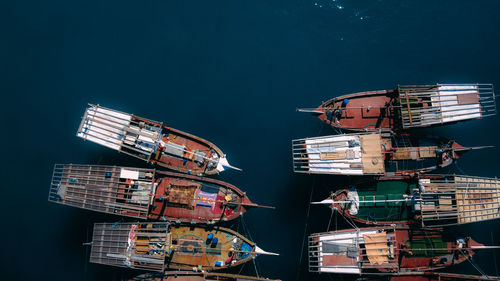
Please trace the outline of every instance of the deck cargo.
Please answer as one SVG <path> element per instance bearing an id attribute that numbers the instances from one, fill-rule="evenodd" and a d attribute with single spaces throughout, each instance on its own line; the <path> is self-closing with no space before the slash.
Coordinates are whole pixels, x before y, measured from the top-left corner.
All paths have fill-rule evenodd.
<path id="1" fill-rule="evenodd" d="M 369 91 L 356 93 L 337 97 L 322 103 L 319 107 L 312 109 L 302 109 L 298 111 L 310 112 L 326 123 L 336 128 L 357 131 L 371 131 L 390 130 L 395 131 L 413 128 L 434 126 L 453 123 L 466 120 L 479 119 L 496 114 L 495 96 L 492 84 L 437 84 L 435 85 L 422 85 L 400 86 L 392 90 Z"/>
<path id="2" fill-rule="evenodd" d="M 146 220 L 163 220 L 198 223 L 214 223 L 221 220 L 231 220 L 236 218 L 252 207 L 264 207 L 251 202 L 245 193 L 233 185 L 217 180 L 183 174 L 167 172 L 154 169 L 149 169 L 126 167 L 93 165 L 57 164 L 54 168 L 53 176 L 49 193 L 49 201 L 62 204 L 85 209 Z"/>
<path id="3" fill-rule="evenodd" d="M 247 276 L 235 274 L 212 272 L 183 271 L 167 271 L 164 273 L 150 273 L 142 274 L 131 279 L 128 281 L 208 281 L 212 280 L 223 281 L 280 281 L 278 280 L 259 277 Z"/>
<path id="4" fill-rule="evenodd" d="M 500 181 L 496 178 L 489 178 L 458 175 L 422 175 L 418 178 L 398 179 L 391 179 L 368 183 L 360 186 L 339 190 L 332 194 L 330 198 L 316 203 L 328 205 L 338 213 L 354 221 L 366 224 L 384 225 L 401 224 L 410 224 L 423 227 L 435 227 L 449 225 L 464 224 L 496 219 L 500 218 Z"/>
<path id="5" fill-rule="evenodd" d="M 248 262 L 259 254 L 276 254 L 265 252 L 248 239 L 240 234 L 229 229 L 218 227 L 210 228 L 193 225 L 185 226 L 175 226 L 167 222 L 148 222 L 144 223 L 98 223 L 94 225 L 94 229 L 89 262 L 101 264 L 162 272 L 168 269 L 191 270 L 195 269 L 209 271 L 232 267 Z"/>
<path id="6" fill-rule="evenodd" d="M 355 229 L 351 229 L 312 234 L 309 238 L 309 268 L 310 272 L 329 273 L 360 274 L 376 273 L 381 274 L 391 274 L 405 272 L 420 272 L 440 269 L 463 262 L 473 256 L 475 249 L 489 248 L 478 243 L 469 238 L 462 238 L 458 237 L 450 240 L 444 235 L 441 229 L 413 229 L 408 227 L 386 226 Z"/>
<path id="7" fill-rule="evenodd" d="M 371 175 L 386 176 L 403 175 L 428 172 L 441 167 L 446 167 L 458 159 L 460 154 L 468 150 L 482 148 L 478 147 L 465 148 L 452 140 L 440 137 L 417 137 L 406 134 L 380 133 L 358 133 L 356 134 L 346 134 L 317 137 L 293 140 L 292 147 L 294 171 L 300 173 L 346 175 Z"/>
<path id="8" fill-rule="evenodd" d="M 96 105 L 90 104 L 86 110 L 76 135 L 82 138 L 154 164 L 180 172 L 197 175 L 210 175 L 218 173 L 228 168 L 234 168 L 228 162 L 221 150 L 213 144 L 203 139 L 167 126 L 162 123 Z"/>
<path id="9" fill-rule="evenodd" d="M 376 275 L 360 277 L 357 281 L 500 281 L 500 276 L 482 275 L 474 275 L 453 273 L 441 272 L 430 272 L 408 273 L 402 272 L 404 273 L 397 273 L 391 276 L 376 276 Z"/>

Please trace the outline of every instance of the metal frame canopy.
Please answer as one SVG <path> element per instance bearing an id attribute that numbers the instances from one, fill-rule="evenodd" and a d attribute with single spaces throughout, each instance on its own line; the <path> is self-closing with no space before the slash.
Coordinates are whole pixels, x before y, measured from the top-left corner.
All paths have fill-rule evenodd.
<path id="1" fill-rule="evenodd" d="M 94 226 L 93 238 L 90 256 L 90 262 L 101 264 L 140 269 L 162 271 L 165 266 L 165 259 L 168 253 L 168 248 L 171 243 L 169 234 L 170 226 L 169 222 L 155 222 L 153 223 L 96 223 Z"/>
<path id="2" fill-rule="evenodd" d="M 495 96 L 492 84 L 437 84 L 435 85 L 412 85 L 398 86 L 399 102 L 401 109 L 401 121 L 403 129 L 449 123 L 466 120 L 478 119 L 496 114 Z"/>
<path id="3" fill-rule="evenodd" d="M 149 169 L 135 168 L 112 166 L 88 165 L 62 164 L 55 164 L 50 188 L 48 201 L 65 205 L 107 213 L 143 219 L 147 219 L 149 211 L 149 207 L 152 203 L 157 183 L 155 183 L 155 169 Z"/>
<path id="4" fill-rule="evenodd" d="M 308 247 L 309 257 L 309 272 L 330 273 L 358 274 L 362 274 L 365 269 L 388 268 L 393 268 L 397 269 L 399 267 L 393 246 L 388 247 L 389 244 L 396 245 L 396 239 L 395 228 L 379 228 L 353 229 L 352 230 L 338 233 L 334 232 L 311 234 L 308 239 L 309 243 Z M 340 258 L 343 254 L 347 258 Z"/>
<path id="5" fill-rule="evenodd" d="M 306 173 L 323 174 L 354 175 L 381 175 L 385 174 L 384 158 L 381 147 L 381 134 L 377 133 L 360 133 L 358 134 L 347 134 L 317 137 L 293 140 L 292 145 L 294 172 Z"/>
<path id="6" fill-rule="evenodd" d="M 162 123 L 149 120 L 142 118 L 138 119 L 136 116 L 96 105 L 89 104 L 82 119 L 82 121 L 77 132 L 77 136 L 82 138 L 138 158 L 143 159 L 149 162 L 156 149 L 158 146 L 162 130 Z"/>
<path id="7" fill-rule="evenodd" d="M 377 180 L 376 186 L 365 186 L 358 188 L 341 189 L 332 194 L 330 198 L 313 204 L 322 204 L 331 206 L 334 210 L 359 222 L 371 225 L 416 224 L 422 227 L 431 228 L 470 223 L 500 218 L 500 181 L 496 178 L 490 178 L 456 175 L 444 175 L 432 174 L 410 179 L 393 179 Z"/>
<path id="8" fill-rule="evenodd" d="M 424 190 L 419 194 L 420 200 L 419 206 L 422 217 L 422 226 L 433 227 L 454 224 L 462 224 L 495 219 L 500 218 L 500 181 L 496 178 L 489 178 L 457 175 L 449 176 L 438 179 L 434 179 L 430 176 L 419 180 L 420 188 Z"/>

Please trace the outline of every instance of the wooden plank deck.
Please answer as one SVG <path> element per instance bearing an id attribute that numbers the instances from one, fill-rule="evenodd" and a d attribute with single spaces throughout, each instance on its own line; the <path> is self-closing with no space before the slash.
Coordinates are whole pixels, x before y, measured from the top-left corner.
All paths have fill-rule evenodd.
<path id="1" fill-rule="evenodd" d="M 384 156 L 381 150 L 381 134 L 369 134 L 365 135 L 360 135 L 359 137 L 361 144 L 362 158 L 363 172 L 367 174 L 381 174 L 385 173 Z"/>
<path id="2" fill-rule="evenodd" d="M 456 176 L 455 181 L 465 184 L 467 187 L 466 192 L 457 193 L 457 201 L 459 217 L 458 220 L 459 223 L 465 223 L 500 218 L 500 181 L 496 179 L 474 178 Z M 492 210 L 496 210 L 496 212 L 492 212 Z"/>

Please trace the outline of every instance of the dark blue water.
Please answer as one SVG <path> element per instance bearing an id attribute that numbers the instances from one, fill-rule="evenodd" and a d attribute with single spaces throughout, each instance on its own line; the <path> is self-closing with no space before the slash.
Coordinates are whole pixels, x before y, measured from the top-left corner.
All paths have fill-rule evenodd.
<path id="1" fill-rule="evenodd" d="M 229 171 L 217 177 L 245 189 L 253 201 L 276 206 L 276 210 L 252 210 L 244 216 L 253 238 L 263 249 L 281 253 L 281 257 L 259 257 L 257 263 L 262 275 L 285 280 L 327 280 L 339 277 L 307 273 L 306 256 L 299 265 L 309 194 L 314 184 L 313 200 L 324 199 L 332 189 L 343 187 L 356 179 L 344 177 L 316 177 L 292 174 L 291 139 L 333 133 L 310 115 L 295 112 L 296 106 L 312 107 L 332 97 L 357 91 L 394 88 L 397 84 L 476 82 L 499 84 L 500 1 L 375 1 L 320 0 L 252 1 L 153 1 L 107 0 L 39 1 L 17 0 L 0 2 L 0 92 L 2 96 L 2 175 L 1 280 L 119 280 L 136 272 L 87 263 L 86 248 L 80 244 L 89 240 L 93 222 L 114 220 L 118 218 L 49 203 L 47 198 L 53 163 L 78 163 L 146 166 L 145 164 L 75 137 L 75 133 L 86 104 L 91 102 L 157 120 L 210 140 L 223 149 L 232 164 L 244 168 L 243 172 Z M 426 131 L 457 139 L 463 145 L 499 145 L 499 116 Z M 472 176 L 499 176 L 500 148 L 467 153 L 452 172 L 461 169 Z M 500 221 L 454 227 L 457 232 L 468 234 L 480 242 L 500 244 Z M 329 208 L 314 207 L 311 211 L 307 232 L 326 231 L 330 214 Z M 487 273 L 496 274 L 492 252 L 480 252 L 474 260 Z M 465 263 L 450 270 L 476 274 L 471 264 Z M 334 217 L 330 228 L 342 227 L 341 218 Z M 242 271 L 251 275 L 254 267 L 248 263 Z"/>

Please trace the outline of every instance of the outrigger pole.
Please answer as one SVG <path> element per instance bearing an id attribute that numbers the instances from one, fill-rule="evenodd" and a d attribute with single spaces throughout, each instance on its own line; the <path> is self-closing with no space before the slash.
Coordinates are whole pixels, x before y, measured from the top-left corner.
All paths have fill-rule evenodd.
<path id="1" fill-rule="evenodd" d="M 323 114 L 324 112 L 325 111 L 320 111 L 316 110 L 316 108 L 313 109 L 309 108 L 297 108 L 296 111 L 299 112 L 311 113 L 318 114 Z"/>
<path id="2" fill-rule="evenodd" d="M 275 209 L 275 207 L 273 206 L 269 206 L 261 205 L 254 203 L 234 203 L 221 200 L 215 202 L 222 203 L 226 206 L 227 205 L 238 205 L 250 207 L 258 207 L 262 208 Z"/>
<path id="3" fill-rule="evenodd" d="M 269 255 L 278 256 L 280 255 L 277 253 L 267 252 L 263 250 L 259 247 L 256 244 L 255 247 L 255 251 L 253 251 L 257 254 Z"/>
<path id="4" fill-rule="evenodd" d="M 452 149 L 456 152 L 460 152 L 472 150 L 475 150 L 487 148 L 495 148 L 495 146 L 494 146 L 488 145 L 490 146 L 482 146 L 470 147 L 466 147 L 454 149 Z"/>
<path id="5" fill-rule="evenodd" d="M 421 199 L 415 198 L 417 199 L 405 199 L 377 200 L 367 200 L 357 201 L 353 200 L 347 201 L 335 201 L 332 199 L 327 199 L 317 202 L 312 202 L 309 204 L 317 204 L 330 205 L 336 203 L 345 204 L 354 203 L 352 202 L 364 203 L 368 203 L 397 202 L 419 201 L 422 201 L 422 199 Z"/>

